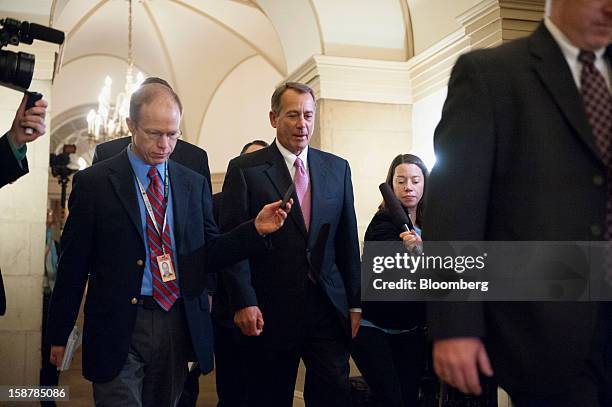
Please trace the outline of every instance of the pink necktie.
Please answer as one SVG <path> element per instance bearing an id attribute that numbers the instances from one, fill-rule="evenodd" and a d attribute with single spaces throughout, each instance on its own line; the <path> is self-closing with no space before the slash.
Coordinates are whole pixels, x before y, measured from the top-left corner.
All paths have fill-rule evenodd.
<path id="1" fill-rule="evenodd" d="M 302 160 L 298 157 L 295 161 L 294 164 L 295 169 L 294 182 L 297 195 L 306 227 L 307 231 L 310 225 L 311 207 L 311 198 L 309 178 L 304 168 Z"/>

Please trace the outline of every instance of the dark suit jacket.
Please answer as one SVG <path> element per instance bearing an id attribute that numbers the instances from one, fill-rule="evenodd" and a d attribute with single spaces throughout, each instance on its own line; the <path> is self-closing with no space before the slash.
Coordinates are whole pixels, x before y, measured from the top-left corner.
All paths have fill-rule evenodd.
<path id="1" fill-rule="evenodd" d="M 24 158 L 21 163 L 22 167 L 20 166 L 18 161 L 16 160 L 10 147 L 7 133 L 4 136 L 0 138 L 0 188 L 9 183 L 13 182 L 20 177 L 28 173 L 29 170 L 28 165 L 27 158 Z"/>
<path id="2" fill-rule="evenodd" d="M 207 155 L 206 151 L 192 144 L 178 139 L 175 149 L 169 158 L 194 171 L 199 173 L 206 178 L 210 188 L 212 186 L 211 181 Z M 119 139 L 113 140 L 97 145 L 95 149 L 92 164 L 108 159 L 118 154 L 128 146 L 131 141 L 131 137 L 124 137 Z"/>
<path id="3" fill-rule="evenodd" d="M 599 157 L 577 87 L 560 49 L 545 27 L 541 25 L 531 36 L 491 49 L 472 52 L 459 58 L 452 72 L 441 121 L 435 131 L 436 164 L 428 181 L 424 227 L 424 240 L 513 241 L 601 240 L 605 226 L 606 200 L 605 168 Z M 428 305 L 430 331 L 434 338 L 477 336 L 484 338 L 498 382 L 511 393 L 547 395 L 566 390 L 587 357 L 597 315 L 597 304 L 589 303 L 488 303 L 434 304 Z"/>
<path id="4" fill-rule="evenodd" d="M 190 143 L 178 139 L 175 149 L 171 155 L 170 159 L 202 175 L 206 180 L 212 193 L 212 187 L 206 151 Z M 92 161 L 92 165 L 117 155 L 123 151 L 131 143 L 131 137 L 125 137 L 102 143 L 96 146 Z M 206 280 L 206 289 L 211 293 L 216 291 L 217 287 L 217 274 L 208 273 L 205 278 Z M 217 222 L 217 216 L 214 221 Z"/>
<path id="5" fill-rule="evenodd" d="M 299 333 L 304 314 L 309 311 L 305 308 L 308 269 L 314 270 L 321 288 L 328 296 L 340 315 L 348 321 L 348 307 L 358 307 L 360 303 L 360 263 L 352 184 L 348 162 L 334 155 L 310 148 L 308 154 L 312 201 L 310 234 L 306 229 L 296 195 L 292 196 L 295 204 L 283 228 L 270 236 L 272 249 L 258 254 L 234 266 L 231 271 L 223 275 L 229 295 L 232 311 L 248 306 L 259 305 L 266 325 L 260 338 L 272 346 L 281 346 Z M 220 221 L 223 230 L 228 230 L 257 213 L 257 207 L 263 203 L 281 199 L 292 180 L 284 160 L 275 143 L 269 147 L 234 159 L 230 162 L 223 188 Z"/>
<path id="6" fill-rule="evenodd" d="M 21 163 L 22 167 L 20 166 L 18 161 L 16 160 L 10 147 L 7 134 L 0 138 L 0 188 L 9 183 L 13 182 L 20 177 L 29 172 L 27 158 L 24 158 Z M 6 303 L 4 287 L 2 277 L 0 271 L 0 316 L 4 315 L 6 310 Z"/>
<path id="7" fill-rule="evenodd" d="M 51 344 L 64 345 L 76 319 L 86 282 L 88 287 L 84 310 L 85 315 L 83 343 L 83 375 L 94 383 L 108 381 L 117 375 L 126 359 L 138 306 L 131 301 L 139 297 L 144 267 L 145 246 L 140 218 L 137 191 L 126 151 L 78 173 L 74 176 L 74 187 L 69 200 L 70 213 L 62 237 L 57 279 L 50 306 L 48 328 L 48 337 Z M 247 257 L 250 253 L 263 251 L 266 248 L 251 222 L 245 223 L 226 235 L 218 236 L 216 225 L 212 217 L 212 200 L 206 180 L 200 175 L 170 160 L 169 169 L 175 221 L 174 236 L 176 240 L 181 294 L 196 356 L 204 373 L 212 369 L 212 336 L 207 295 L 203 290 L 205 272 L 211 272 Z"/>
<path id="8" fill-rule="evenodd" d="M 425 322 L 425 304 L 422 302 L 406 301 L 364 301 L 362 304 L 362 318 L 374 323 L 380 327 L 390 329 L 411 329 L 417 326 L 424 326 Z M 401 242 L 402 240 L 399 236 L 404 230 L 393 222 L 391 216 L 387 210 L 378 210 L 368 226 L 364 235 L 364 241 L 396 241 Z M 369 286 L 367 290 L 373 290 Z"/>

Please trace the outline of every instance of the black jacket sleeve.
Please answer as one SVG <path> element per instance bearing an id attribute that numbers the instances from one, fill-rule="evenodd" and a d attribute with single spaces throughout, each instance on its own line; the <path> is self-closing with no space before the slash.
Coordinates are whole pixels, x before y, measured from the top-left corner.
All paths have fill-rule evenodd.
<path id="1" fill-rule="evenodd" d="M 0 138 L 0 187 L 13 182 L 29 172 L 27 158 L 25 158 L 21 161 L 21 165 L 16 159 L 10 147 L 7 132 L 7 134 Z"/>

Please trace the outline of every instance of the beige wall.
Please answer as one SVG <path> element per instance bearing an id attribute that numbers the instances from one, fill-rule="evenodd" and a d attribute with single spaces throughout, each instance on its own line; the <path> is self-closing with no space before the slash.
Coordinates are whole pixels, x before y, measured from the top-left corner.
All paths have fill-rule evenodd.
<path id="1" fill-rule="evenodd" d="M 351 167 L 353 185 L 355 196 L 355 206 L 359 229 L 360 240 L 382 198 L 377 187 L 385 178 L 389 163 L 397 154 L 410 151 L 411 145 L 411 106 L 407 105 L 344 101 L 324 99 L 319 101 L 318 126 L 313 142 L 313 146 L 340 156 L 348 160 Z"/>
<path id="2" fill-rule="evenodd" d="M 0 190 L 0 261 L 7 297 L 7 314 L 0 318 L 0 359 L 2 366 L 0 370 L 0 384 L 37 384 L 40 366 L 41 321 L 42 311 L 42 282 L 44 267 L 45 227 L 47 200 L 49 147 L 49 137 L 45 136 L 28 145 L 28 158 L 30 173 Z M 0 87 L 0 132 L 4 133 L 10 126 L 21 98 L 21 93 Z M 48 101 L 51 87 L 49 80 L 35 80 L 30 88 L 43 93 Z M 46 118 L 50 118 L 50 109 Z"/>

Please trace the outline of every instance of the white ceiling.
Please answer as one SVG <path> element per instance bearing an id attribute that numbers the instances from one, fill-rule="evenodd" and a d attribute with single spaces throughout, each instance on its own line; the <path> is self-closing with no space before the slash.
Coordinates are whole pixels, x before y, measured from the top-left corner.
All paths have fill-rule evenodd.
<path id="1" fill-rule="evenodd" d="M 225 169 L 226 158 L 250 138 L 266 138 L 271 134 L 267 116 L 268 102 L 275 85 L 315 54 L 396 60 L 404 60 L 408 57 L 406 44 L 411 35 L 407 29 L 406 0 L 133 0 L 133 57 L 136 68 L 147 75 L 161 77 L 169 81 L 182 99 L 185 108 L 183 130 L 188 140 L 207 148 L 212 157 L 212 170 Z M 122 0 L 0 0 L 0 12 L 16 18 L 25 18 L 63 30 L 66 34 L 63 64 L 53 86 L 53 124 L 59 128 L 97 103 L 97 96 L 107 74 L 113 78 L 113 95 L 123 86 L 127 61 L 128 1 Z M 248 110 L 247 118 L 252 122 L 243 125 L 234 123 L 237 109 Z M 231 138 L 235 139 L 230 152 L 226 151 Z M 226 132 L 227 123 L 232 123 L 232 131 Z M 224 134 L 220 142 L 217 134 Z"/>

